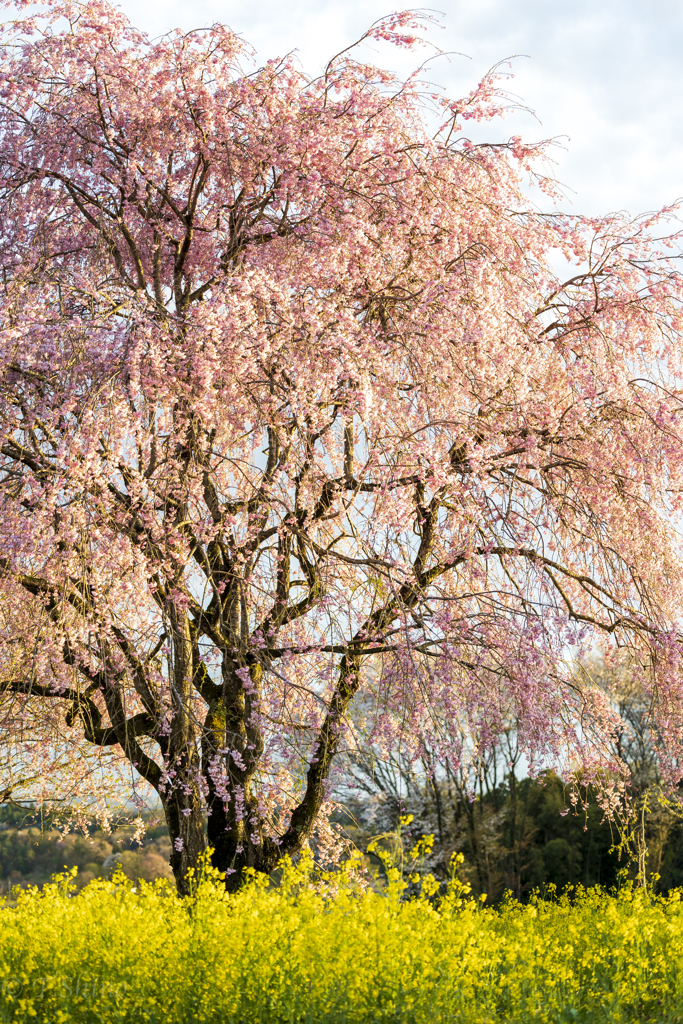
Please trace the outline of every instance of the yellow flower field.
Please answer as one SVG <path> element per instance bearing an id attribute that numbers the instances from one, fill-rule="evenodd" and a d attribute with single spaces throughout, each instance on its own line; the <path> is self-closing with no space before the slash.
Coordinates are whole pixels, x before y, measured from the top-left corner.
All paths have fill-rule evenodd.
<path id="1" fill-rule="evenodd" d="M 67 1022 L 116 1022 L 284 1024 L 355 1024 L 471 1022 L 562 1022 L 683 1021 L 683 908 L 679 894 L 662 900 L 631 889 L 611 895 L 590 890 L 554 901 L 487 909 L 469 898 L 457 881 L 438 908 L 428 897 L 401 902 L 397 873 L 384 893 L 356 891 L 349 875 L 329 875 L 312 888 L 303 868 L 290 869 L 279 889 L 258 880 L 236 896 L 225 896 L 210 874 L 197 887 L 195 897 L 179 900 L 164 883 L 135 886 L 120 875 L 111 882 L 94 881 L 78 895 L 70 895 L 70 876 L 64 876 L 43 890 L 31 890 L 0 911 L 0 1021 Z"/>

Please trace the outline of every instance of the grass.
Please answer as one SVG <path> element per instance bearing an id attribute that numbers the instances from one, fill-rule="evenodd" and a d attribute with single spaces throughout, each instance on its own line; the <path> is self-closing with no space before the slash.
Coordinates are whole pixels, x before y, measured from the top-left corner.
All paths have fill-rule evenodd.
<path id="1" fill-rule="evenodd" d="M 424 897 L 402 902 L 400 875 L 395 871 L 385 892 L 358 891 L 348 873 L 311 878 L 309 866 L 290 867 L 278 889 L 256 879 L 237 896 L 225 896 L 217 879 L 208 871 L 191 899 L 178 900 L 164 882 L 134 885 L 121 874 L 110 881 L 96 880 L 74 896 L 72 873 L 41 889 L 26 891 L 0 911 L 0 1020 L 52 1024 L 80 1022 L 148 1022 L 152 1024 L 285 1024 L 418 1024 L 510 1022 L 683 1022 L 683 905 L 678 893 L 663 899 L 629 888 L 613 895 L 589 889 L 551 901 L 535 900 L 525 906 L 510 902 L 495 910 L 481 907 L 457 881 L 437 908 L 431 897 L 429 880 Z"/>

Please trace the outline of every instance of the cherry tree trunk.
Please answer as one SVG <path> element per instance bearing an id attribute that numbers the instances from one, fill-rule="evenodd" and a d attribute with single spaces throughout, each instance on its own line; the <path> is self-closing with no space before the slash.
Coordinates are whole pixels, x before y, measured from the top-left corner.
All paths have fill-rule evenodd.
<path id="1" fill-rule="evenodd" d="M 173 847 L 170 862 L 179 896 L 191 894 L 194 879 L 196 879 L 200 866 L 200 860 L 207 847 L 201 806 L 198 793 L 192 790 L 189 795 L 176 791 L 171 794 L 170 799 L 163 801 L 165 818 Z"/>

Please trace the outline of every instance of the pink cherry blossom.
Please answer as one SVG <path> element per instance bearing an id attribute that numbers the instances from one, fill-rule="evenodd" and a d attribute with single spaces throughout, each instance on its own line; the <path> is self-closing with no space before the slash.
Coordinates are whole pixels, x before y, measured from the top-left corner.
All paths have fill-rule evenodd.
<path id="1" fill-rule="evenodd" d="M 341 843 L 328 819 L 343 758 L 360 742 L 436 751 L 457 761 L 464 733 L 485 747 L 513 720 L 533 767 L 545 759 L 613 779 L 622 769 L 608 754 L 617 716 L 605 694 L 578 681 L 571 660 L 594 646 L 629 649 L 653 701 L 669 777 L 681 777 L 681 516 L 683 492 L 681 294 L 674 207 L 632 222 L 623 214 L 589 218 L 536 210 L 523 187 L 529 172 L 551 198 L 559 193 L 543 171 L 543 146 L 475 144 L 462 135 L 464 122 L 498 117 L 504 102 L 494 74 L 463 100 L 432 98 L 417 76 L 402 84 L 345 50 L 312 80 L 288 57 L 254 69 L 245 43 L 223 26 L 150 40 L 107 2 L 49 2 L 44 13 L 2 25 L 0 44 L 0 265 L 0 496 L 2 709 L 11 787 L 41 799 L 59 795 L 86 809 L 143 782 L 161 801 L 174 845 L 173 865 L 180 890 L 208 840 L 229 886 L 239 884 L 244 866 L 270 870 L 317 831 L 319 848 L 334 856 Z M 372 27 L 369 37 L 412 46 L 420 29 L 414 15 L 398 14 Z"/>

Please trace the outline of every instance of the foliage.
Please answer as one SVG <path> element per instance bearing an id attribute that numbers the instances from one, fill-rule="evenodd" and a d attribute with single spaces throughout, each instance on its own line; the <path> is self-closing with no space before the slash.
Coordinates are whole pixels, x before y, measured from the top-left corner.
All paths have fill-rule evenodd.
<path id="1" fill-rule="evenodd" d="M 498 903 L 508 890 L 519 900 L 527 900 L 532 891 L 553 886 L 560 892 L 567 885 L 614 887 L 622 873 L 630 867 L 628 851 L 619 849 L 620 833 L 615 823 L 609 821 L 590 787 L 584 794 L 586 802 L 577 809 L 570 804 L 571 788 L 553 773 L 546 773 L 538 779 L 516 779 L 510 784 L 511 773 L 499 785 L 468 795 L 442 779 L 424 779 L 398 801 L 386 800 L 371 808 L 359 802 L 353 805 L 353 814 L 339 815 L 347 834 L 360 849 L 372 853 L 380 830 L 384 830 L 379 847 L 388 850 L 394 847 L 402 830 L 409 842 L 432 834 L 433 842 L 425 867 L 440 880 L 447 879 L 452 854 L 464 853 L 466 878 L 476 895 L 485 894 L 489 904 Z M 674 862 L 681 854 L 679 834 L 666 833 L 659 858 Z M 401 831 L 400 821 L 410 820 Z"/>
<path id="2" fill-rule="evenodd" d="M 0 1020 L 60 1024 L 128 1021 L 230 1024 L 247 1021 L 262 1024 L 378 1024 L 400 1020 L 402 1024 L 525 1022 L 675 1022 L 683 1018 L 683 910 L 678 892 L 664 900 L 627 887 L 618 893 L 577 890 L 569 897 L 520 905 L 510 899 L 499 911 L 485 909 L 456 883 L 440 905 L 426 897 L 402 901 L 400 885 L 395 880 L 389 892 L 357 891 L 350 875 L 318 878 L 313 888 L 306 863 L 296 868 L 286 865 L 282 887 L 273 890 L 257 878 L 237 895 L 225 894 L 220 877 L 204 878 L 191 897 L 177 899 L 165 883 L 133 885 L 122 876 L 89 884 L 78 896 L 70 896 L 70 876 L 64 876 L 42 893 L 21 893 L 16 907 L 0 910 Z"/>
<path id="3" fill-rule="evenodd" d="M 144 822 L 144 839 L 133 824 L 106 832 L 93 828 L 83 833 L 71 833 L 54 828 L 49 819 L 41 821 L 39 815 L 23 814 L 0 814 L 0 893 L 6 894 L 15 887 L 41 886 L 62 870 L 74 868 L 78 869 L 77 884 L 79 889 L 95 878 L 109 878 L 116 869 L 122 870 L 130 879 L 152 881 L 158 878 L 172 878 L 169 862 L 171 843 L 165 827 Z"/>
<path id="4" fill-rule="evenodd" d="M 223 26 L 150 40 L 105 1 L 48 0 L 39 12 L 4 24 L 0 33 L 0 651 L 4 790 L 105 806 L 108 792 L 142 782 L 161 799 L 173 846 L 172 865 L 180 891 L 208 841 L 228 885 L 239 885 L 247 865 L 268 872 L 317 834 L 317 849 L 338 857 L 339 842 L 326 823 L 335 771 L 355 740 L 351 711 L 363 694 L 372 696 L 371 738 L 387 751 L 401 734 L 461 764 L 460 732 L 475 736 L 481 753 L 512 719 L 530 760 L 621 778 L 610 743 L 620 721 L 599 687 L 575 679 L 566 651 L 588 649 L 601 637 L 633 649 L 633 664 L 653 694 L 668 775 L 677 778 L 683 708 L 680 683 L 680 514 L 683 507 L 681 294 L 669 211 L 633 221 L 538 212 L 522 186 L 546 150 L 519 140 L 475 145 L 464 133 L 467 122 L 495 119 L 506 102 L 494 74 L 460 100 L 439 96 L 415 76 L 401 83 L 346 48 L 312 79 L 289 58 L 252 67 L 245 43 Z M 363 40 L 415 45 L 421 17 L 403 12 L 373 25 Z M 2 0 L 8 12 L 28 5 Z"/>
<path id="5" fill-rule="evenodd" d="M 577 676 L 598 686 L 617 712 L 620 724 L 611 737 L 612 751 L 627 773 L 628 785 L 622 792 L 622 800 L 605 805 L 604 790 L 576 776 L 563 781 L 553 770 L 525 778 L 525 763 L 518 730 L 511 725 L 489 744 L 488 750 L 455 764 L 423 744 L 420 758 L 411 757 L 411 746 L 399 743 L 387 753 L 361 739 L 354 750 L 352 769 L 338 793 L 347 811 L 338 817 L 357 846 L 365 850 L 376 832 L 383 831 L 396 839 L 401 816 L 411 816 L 410 834 L 436 836 L 428 867 L 440 878 L 445 878 L 452 851 L 464 851 L 473 890 L 496 903 L 508 889 L 520 900 L 538 886 L 575 884 L 612 886 L 624 874 L 638 883 L 666 892 L 681 884 L 683 814 L 680 788 L 665 787 L 658 755 L 662 747 L 651 693 L 644 688 L 627 652 L 607 660 L 595 652 L 576 668 Z"/>

